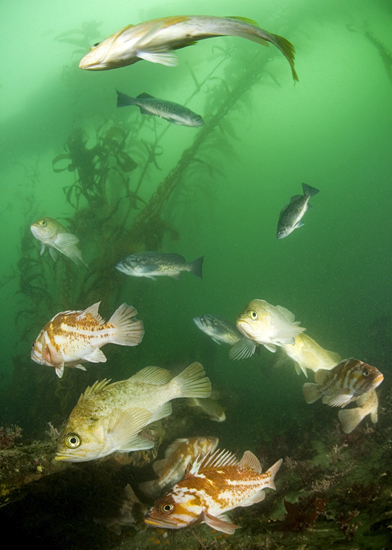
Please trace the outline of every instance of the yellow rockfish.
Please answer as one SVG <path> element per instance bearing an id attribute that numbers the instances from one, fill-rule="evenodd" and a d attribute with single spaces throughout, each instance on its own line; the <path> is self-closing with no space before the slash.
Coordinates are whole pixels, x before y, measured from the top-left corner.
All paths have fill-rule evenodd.
<path id="1" fill-rule="evenodd" d="M 330 370 L 336 366 L 341 361 L 341 357 L 336 353 L 324 349 L 308 335 L 302 333 L 296 336 L 294 344 L 283 344 L 282 348 L 287 355 L 289 357 L 294 361 L 297 374 L 300 374 L 301 370 L 308 377 L 307 369 L 315 372 L 320 369 Z"/>
<path id="2" fill-rule="evenodd" d="M 246 507 L 261 501 L 265 498 L 264 490 L 268 488 L 275 489 L 274 478 L 283 460 L 278 460 L 267 472 L 262 473 L 260 462 L 252 452 L 246 451 L 239 462 L 231 452 L 218 450 L 213 453 L 195 461 L 186 476 L 168 492 L 156 501 L 145 517 L 146 524 L 156 527 L 172 529 L 177 529 L 206 522 L 213 529 L 232 535 L 238 526 L 229 521 L 225 513 L 238 507 Z"/>
<path id="3" fill-rule="evenodd" d="M 164 459 L 158 460 L 153 463 L 153 468 L 159 479 L 143 482 L 139 486 L 143 492 L 151 497 L 156 497 L 161 491 L 171 487 L 176 483 L 182 479 L 188 467 L 194 460 L 214 451 L 218 445 L 219 439 L 215 437 L 200 437 L 183 438 L 175 440 L 166 450 Z"/>
<path id="4" fill-rule="evenodd" d="M 378 387 L 384 379 L 383 374 L 376 368 L 356 359 L 351 358 L 342 361 L 331 370 L 318 370 L 315 374 L 315 383 L 305 383 L 303 387 L 304 396 L 307 403 L 313 403 L 321 397 L 323 403 L 331 406 L 344 407 L 349 403 L 356 400 L 362 395 Z"/>
<path id="5" fill-rule="evenodd" d="M 351 433 L 366 416 L 369 415 L 372 423 L 377 423 L 378 419 L 378 397 L 375 390 L 372 390 L 360 396 L 356 401 L 357 407 L 339 411 L 338 416 L 342 424 L 342 428 L 345 433 Z"/>
<path id="6" fill-rule="evenodd" d="M 300 322 L 295 322 L 295 315 L 282 306 L 272 306 L 264 300 L 256 299 L 251 301 L 237 318 L 236 326 L 245 337 L 235 344 L 230 351 L 230 358 L 235 359 L 249 357 L 255 352 L 257 345 L 264 345 L 270 352 L 276 352 L 276 346 L 282 346 L 285 344 L 294 344 L 297 336 L 306 329 L 299 326 Z"/>
<path id="7" fill-rule="evenodd" d="M 143 369 L 129 379 L 112 383 L 108 380 L 97 381 L 93 386 L 87 388 L 72 411 L 59 439 L 56 459 L 74 462 L 88 461 L 106 456 L 116 451 L 127 452 L 152 448 L 155 441 L 138 433 L 147 425 L 170 415 L 172 411 L 171 400 L 176 398 L 207 397 L 211 394 L 211 384 L 200 363 L 194 362 L 173 379 L 166 369 L 151 366 Z"/>
<path id="8" fill-rule="evenodd" d="M 40 254 L 41 256 L 44 252 L 47 246 L 53 260 L 57 260 L 57 252 L 60 252 L 69 258 L 75 263 L 80 262 L 87 266 L 83 260 L 81 253 L 77 245 L 80 242 L 77 236 L 68 232 L 57 220 L 49 217 L 45 217 L 40 220 L 32 224 L 30 228 L 34 237 L 42 243 Z"/>
<path id="9" fill-rule="evenodd" d="M 266 46 L 270 43 L 274 44 L 286 58 L 290 65 L 294 81 L 299 80 L 294 67 L 294 47 L 287 39 L 261 29 L 254 21 L 241 17 L 191 16 L 171 16 L 140 23 L 136 25 L 129 25 L 92 47 L 89 53 L 84 56 L 79 64 L 80 69 L 95 70 L 107 70 L 127 66 L 143 60 L 170 66 L 178 65 L 178 58 L 173 51 L 194 44 L 199 40 L 221 36 L 238 36 Z"/>
<path id="10" fill-rule="evenodd" d="M 136 309 L 124 303 L 114 312 L 108 322 L 104 321 L 98 312 L 100 301 L 83 311 L 67 311 L 59 313 L 50 320 L 41 331 L 34 343 L 31 352 L 31 358 L 37 363 L 44 365 L 55 367 L 55 371 L 58 377 L 63 377 L 64 367 L 73 367 L 86 370 L 80 363 L 86 361 L 95 363 L 106 362 L 106 358 L 100 348 L 106 344 L 111 343 L 126 346 L 134 346 L 140 343 L 144 335 L 143 322 L 134 318 L 137 314 Z"/>

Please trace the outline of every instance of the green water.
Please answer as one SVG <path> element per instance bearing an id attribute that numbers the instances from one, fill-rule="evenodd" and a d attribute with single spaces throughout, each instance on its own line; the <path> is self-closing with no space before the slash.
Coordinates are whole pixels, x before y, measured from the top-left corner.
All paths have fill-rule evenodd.
<path id="1" fill-rule="evenodd" d="M 12 2 L 1 7 L 3 48 L 0 90 L 2 199 L 0 206 L 3 251 L 0 276 L 2 313 L 0 381 L 2 424 L 18 424 L 28 436 L 42 438 L 49 421 L 61 426 L 85 387 L 100 378 L 124 379 L 147 365 L 159 365 L 174 371 L 193 361 L 201 361 L 227 408 L 227 421 L 220 426 L 208 424 L 207 431 L 219 435 L 222 446 L 234 451 L 255 450 L 263 433 L 267 438 L 288 428 L 295 419 L 306 433 L 308 420 L 316 413 L 302 398 L 303 376 L 297 376 L 291 363 L 273 369 L 271 353 L 266 350 L 248 360 L 230 361 L 228 345 L 219 346 L 195 327 L 192 317 L 210 312 L 233 321 L 251 299 L 259 298 L 288 308 L 320 345 L 345 357 L 353 356 L 380 367 L 387 383 L 390 370 L 369 325 L 391 311 L 391 201 L 392 81 L 380 51 L 370 36 L 392 53 L 391 31 L 392 9 L 388 0 L 334 1 L 286 0 L 204 1 L 195 4 L 182 0 L 138 3 L 67 0 L 60 3 L 42 0 L 32 3 Z M 157 119 L 142 122 L 138 108 L 116 109 L 115 88 L 134 96 L 143 92 L 183 104 L 195 93 L 194 75 L 199 83 L 216 70 L 186 106 L 204 116 L 206 123 L 221 109 L 245 72 L 260 60 L 266 67 L 222 119 L 196 155 L 198 162 L 185 174 L 160 213 L 162 218 L 179 236 L 175 239 L 166 231 L 159 250 L 180 253 L 189 261 L 204 255 L 203 280 L 186 273 L 180 281 L 163 277 L 155 281 L 128 277 L 115 271 L 114 263 L 144 244 L 133 242 L 131 233 L 109 238 L 113 225 L 105 219 L 124 192 L 123 185 L 113 171 L 107 181 L 108 204 L 89 205 L 82 199 L 76 210 L 67 200 L 63 189 L 75 183 L 75 171 L 54 172 L 52 160 L 65 152 L 64 145 L 74 128 L 84 128 L 90 149 L 96 142 L 96 135 L 113 126 L 129 133 L 125 151 L 138 162 L 138 169 L 125 175 L 133 192 L 144 166 L 143 142 L 150 144 L 160 135 L 158 165 L 150 164 L 137 194 L 142 200 L 125 221 L 128 230 L 187 147 L 191 147 L 200 129 L 175 126 Z M 179 67 L 171 68 L 144 62 L 117 70 L 101 72 L 81 71 L 77 65 L 89 46 L 128 24 L 168 15 L 190 14 L 251 17 L 263 28 L 287 38 L 294 44 L 299 82 L 294 85 L 287 60 L 271 45 L 268 49 L 239 38 L 215 38 L 178 51 Z M 87 372 L 68 369 L 65 376 L 71 392 L 64 402 L 53 369 L 29 361 L 31 345 L 45 323 L 61 310 L 84 309 L 99 299 L 105 319 L 124 301 L 136 307 L 145 327 L 145 337 L 138 348 L 105 348 L 107 364 L 87 364 Z M 29 225 L 44 216 L 56 218 L 72 232 L 77 217 L 82 254 L 97 280 L 104 239 L 113 254 L 113 270 L 106 264 L 102 288 L 83 295 L 84 266 L 76 268 L 64 257 L 59 258 L 55 267 L 47 252 L 40 258 L 39 244 L 30 233 Z M 320 189 L 304 219 L 306 225 L 279 242 L 275 236 L 280 209 L 302 190 L 302 181 Z M 34 300 L 20 277 L 26 268 L 18 262 L 26 256 L 44 264 L 44 279 L 37 284 L 46 288 L 52 301 Z M 317 409 L 331 425 L 336 418 L 336 410 Z M 123 199 L 116 215 L 120 221 L 129 204 Z"/>

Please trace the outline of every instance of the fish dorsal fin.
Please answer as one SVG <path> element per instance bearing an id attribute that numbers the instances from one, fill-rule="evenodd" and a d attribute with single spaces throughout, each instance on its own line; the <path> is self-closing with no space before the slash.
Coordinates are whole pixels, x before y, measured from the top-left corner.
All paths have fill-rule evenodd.
<path id="1" fill-rule="evenodd" d="M 158 367 L 150 366 L 143 369 L 129 379 L 130 381 L 140 383 L 146 383 L 158 386 L 163 385 L 170 382 L 171 378 L 170 373 L 165 369 Z"/>
<path id="2" fill-rule="evenodd" d="M 304 196 L 300 195 L 295 195 L 293 196 L 292 196 L 290 200 L 290 204 L 291 204 L 296 201 L 302 198 Z"/>
<path id="3" fill-rule="evenodd" d="M 111 380 L 109 379 L 102 379 L 104 380 L 97 381 L 91 386 L 87 387 L 85 391 L 81 395 L 78 401 L 78 403 L 100 392 L 110 384 Z"/>
<path id="4" fill-rule="evenodd" d="M 217 450 L 213 453 L 210 452 L 203 456 L 201 458 L 200 454 L 193 463 L 190 469 L 189 473 L 195 475 L 211 469 L 216 468 L 232 465 L 237 465 L 238 461 L 234 454 L 229 451 L 223 450 Z"/>
<path id="5" fill-rule="evenodd" d="M 99 315 L 98 310 L 101 302 L 97 302 L 83 311 L 79 314 L 77 320 L 80 320 L 84 318 L 88 314 L 89 314 L 101 325 L 105 323 L 105 322 L 101 316 Z"/>
<path id="6" fill-rule="evenodd" d="M 155 99 L 155 97 L 147 93 L 144 92 L 140 94 L 136 97 L 138 98 L 151 99 Z"/>
<path id="7" fill-rule="evenodd" d="M 260 26 L 253 20 L 249 18 L 238 16 L 227 16 L 227 18 L 233 20 L 248 24 L 258 27 Z"/>
<path id="8" fill-rule="evenodd" d="M 238 465 L 245 469 L 249 469 L 259 474 L 262 472 L 262 468 L 260 463 L 257 457 L 250 451 L 245 451 L 243 456 Z"/>
<path id="9" fill-rule="evenodd" d="M 330 371 L 326 369 L 320 369 L 315 372 L 314 379 L 315 383 L 321 385 L 323 384 L 327 376 Z"/>
<path id="10" fill-rule="evenodd" d="M 278 305 L 277 304 L 276 309 L 289 323 L 294 323 L 295 319 L 295 315 L 283 306 Z"/>

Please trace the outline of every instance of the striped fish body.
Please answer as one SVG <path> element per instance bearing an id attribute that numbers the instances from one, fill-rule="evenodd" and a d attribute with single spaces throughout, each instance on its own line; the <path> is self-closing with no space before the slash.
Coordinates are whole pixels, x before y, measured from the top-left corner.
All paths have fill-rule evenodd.
<path id="1" fill-rule="evenodd" d="M 376 368 L 356 359 L 351 358 L 342 361 L 332 369 L 328 371 L 321 369 L 315 373 L 315 383 L 308 383 L 304 384 L 303 389 L 304 396 L 307 403 L 312 403 L 321 397 L 323 403 L 332 406 L 344 407 L 349 403 L 356 400 L 362 395 L 378 387 L 383 380 L 383 374 Z"/>
<path id="2" fill-rule="evenodd" d="M 188 474 L 168 492 L 156 501 L 145 517 L 145 522 L 149 525 L 163 528 L 176 529 L 200 523 L 207 523 L 210 527 L 228 534 L 233 534 L 238 527 L 229 521 L 225 514 L 235 508 L 249 506 L 264 499 L 264 490 L 268 488 L 275 489 L 274 478 L 281 464 L 282 460 L 277 461 L 267 472 L 262 473 L 259 461 L 249 450 L 245 452 L 239 463 L 234 455 L 226 451 L 215 451 L 215 453 L 206 455 L 201 461 L 196 460 Z"/>
<path id="3" fill-rule="evenodd" d="M 279 49 L 289 62 L 294 80 L 299 80 L 294 68 L 294 46 L 283 37 L 270 33 L 260 28 L 251 20 L 239 17 L 193 16 L 172 16 L 153 20 L 125 27 L 92 48 L 90 52 L 83 57 L 79 64 L 80 68 L 88 70 L 107 70 L 126 66 L 144 60 L 169 66 L 174 66 L 178 64 L 178 60 L 173 51 L 193 44 L 199 40 L 221 36 L 238 36 L 265 45 L 272 43 Z"/>
<path id="4" fill-rule="evenodd" d="M 108 322 L 104 321 L 98 312 L 100 301 L 83 311 L 69 311 L 58 313 L 41 331 L 33 345 L 31 357 L 36 363 L 54 367 L 57 375 L 62 378 L 65 366 L 85 369 L 79 363 L 84 362 L 106 362 L 106 358 L 100 348 L 106 344 L 111 343 L 129 346 L 133 346 L 139 344 L 143 338 L 144 332 L 142 321 L 134 319 L 137 313 L 136 309 L 124 303 L 116 310 Z"/>
<path id="5" fill-rule="evenodd" d="M 215 437 L 193 437 L 189 438 L 176 439 L 166 450 L 164 459 L 155 461 L 153 465 L 153 469 L 160 478 L 140 484 L 141 490 L 150 496 L 156 496 L 163 490 L 172 486 L 183 478 L 189 465 L 194 462 L 197 457 L 205 456 L 208 452 L 213 452 L 216 448 L 219 440 Z"/>

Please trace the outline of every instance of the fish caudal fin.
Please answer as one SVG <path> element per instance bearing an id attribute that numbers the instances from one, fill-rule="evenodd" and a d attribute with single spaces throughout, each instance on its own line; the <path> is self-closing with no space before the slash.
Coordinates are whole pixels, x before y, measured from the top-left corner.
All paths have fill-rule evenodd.
<path id="1" fill-rule="evenodd" d="M 308 404 L 310 404 L 318 400 L 320 397 L 319 385 L 314 383 L 305 383 L 303 386 L 303 393 L 305 400 Z"/>
<path id="2" fill-rule="evenodd" d="M 275 476 L 279 469 L 283 461 L 284 460 L 280 459 L 274 465 L 270 467 L 266 473 L 270 475 L 270 479 L 268 484 L 267 487 L 268 487 L 275 490 L 276 489 L 274 481 Z"/>
<path id="3" fill-rule="evenodd" d="M 305 183 L 302 183 L 302 184 L 304 195 L 313 196 L 318 193 L 319 193 L 319 190 Z"/>
<path id="4" fill-rule="evenodd" d="M 343 431 L 348 434 L 352 432 L 358 425 L 363 419 L 365 415 L 360 407 L 356 407 L 351 409 L 339 411 L 338 416 L 341 422 Z"/>
<path id="5" fill-rule="evenodd" d="M 129 306 L 124 302 L 113 314 L 109 321 L 115 330 L 115 331 L 111 338 L 111 342 L 115 344 L 127 346 L 133 346 L 137 345 L 142 341 L 144 334 L 144 330 L 142 321 L 136 320 L 137 310 L 131 306 Z"/>
<path id="6" fill-rule="evenodd" d="M 117 97 L 117 107 L 123 107 L 136 104 L 135 103 L 135 99 L 127 94 L 123 93 L 116 89 Z"/>
<path id="7" fill-rule="evenodd" d="M 202 279 L 202 268 L 204 257 L 204 256 L 198 258 L 192 262 L 187 263 L 188 269 L 189 271 L 198 277 Z"/>
<path id="8" fill-rule="evenodd" d="M 179 388 L 180 393 L 179 397 L 201 398 L 205 398 L 210 396 L 212 388 L 209 378 L 205 376 L 205 372 L 203 367 L 199 362 L 194 362 L 181 373 L 173 379 L 171 383 L 175 383 Z"/>

